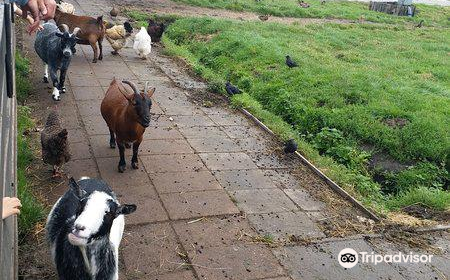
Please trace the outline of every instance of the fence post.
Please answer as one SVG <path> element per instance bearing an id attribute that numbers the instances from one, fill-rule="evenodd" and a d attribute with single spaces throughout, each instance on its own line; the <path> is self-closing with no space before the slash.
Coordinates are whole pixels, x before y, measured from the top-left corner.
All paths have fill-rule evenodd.
<path id="1" fill-rule="evenodd" d="M 8 0 L 4 4 L 1 0 L 0 9 L 0 113 L 0 212 L 2 208 L 3 197 L 8 196 L 10 197 L 17 196 L 17 129 L 16 99 L 15 92 L 15 64 L 14 60 L 15 42 L 12 8 Z M 13 216 L 1 221 L 0 226 L 0 280 L 18 280 L 18 243 L 17 218 Z"/>

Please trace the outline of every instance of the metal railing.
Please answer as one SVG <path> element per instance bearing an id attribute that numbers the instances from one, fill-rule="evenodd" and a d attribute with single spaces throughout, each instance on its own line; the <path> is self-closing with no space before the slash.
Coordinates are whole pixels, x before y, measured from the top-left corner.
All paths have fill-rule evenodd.
<path id="1" fill-rule="evenodd" d="M 0 1 L 0 199 L 0 212 L 3 206 L 2 203 L 3 197 L 8 196 L 10 197 L 17 196 L 17 176 L 16 172 L 17 162 L 17 122 L 15 88 L 15 66 L 14 59 L 15 43 L 13 21 L 14 19 L 11 4 Z M 18 279 L 18 273 L 17 218 L 13 216 L 3 220 L 0 224 L 0 279 L 7 280 Z"/>

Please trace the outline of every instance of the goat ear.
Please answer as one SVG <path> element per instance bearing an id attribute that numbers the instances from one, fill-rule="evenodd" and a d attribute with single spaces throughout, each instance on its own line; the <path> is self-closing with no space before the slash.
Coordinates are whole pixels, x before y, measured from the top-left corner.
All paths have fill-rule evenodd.
<path id="1" fill-rule="evenodd" d="M 126 204 L 119 206 L 116 213 L 118 215 L 127 215 L 132 213 L 136 211 L 137 207 L 136 205 L 132 204 Z"/>
<path id="2" fill-rule="evenodd" d="M 69 186 L 74 193 L 77 198 L 79 199 L 83 198 L 86 194 L 86 191 L 82 190 L 80 186 L 75 180 L 72 176 L 69 180 Z"/>
<path id="3" fill-rule="evenodd" d="M 157 88 L 153 88 L 147 91 L 147 95 L 150 99 L 152 97 L 156 89 Z"/>

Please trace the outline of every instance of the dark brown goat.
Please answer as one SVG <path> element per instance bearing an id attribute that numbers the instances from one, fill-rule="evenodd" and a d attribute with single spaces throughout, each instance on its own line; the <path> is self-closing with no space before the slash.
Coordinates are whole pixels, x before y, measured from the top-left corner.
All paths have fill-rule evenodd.
<path id="1" fill-rule="evenodd" d="M 92 17 L 86 16 L 79 16 L 62 12 L 57 9 L 55 13 L 54 19 L 57 25 L 66 24 L 72 32 L 75 27 L 79 27 L 80 31 L 77 36 L 80 40 L 79 39 L 78 44 L 91 45 L 94 53 L 94 58 L 92 62 L 96 64 L 97 60 L 102 60 L 103 56 L 102 47 L 102 42 L 105 35 L 105 26 L 102 15 L 96 19 Z M 98 54 L 97 43 L 100 52 Z"/>
<path id="2" fill-rule="evenodd" d="M 131 82 L 127 81 L 122 81 L 133 89 L 133 93 L 129 92 L 122 83 L 114 78 L 111 83 L 101 104 L 101 113 L 110 131 L 110 147 L 115 149 L 116 143 L 119 149 L 120 159 L 118 167 L 118 171 L 122 173 L 124 172 L 126 165 L 124 154 L 125 147 L 133 142 L 133 154 L 131 162 L 132 169 L 138 169 L 138 160 L 137 158 L 139 146 L 142 141 L 145 130 L 150 124 L 150 111 L 152 103 L 150 98 L 154 94 L 155 88 L 148 90 L 148 81 L 143 92 L 139 92 L 135 85 Z"/>

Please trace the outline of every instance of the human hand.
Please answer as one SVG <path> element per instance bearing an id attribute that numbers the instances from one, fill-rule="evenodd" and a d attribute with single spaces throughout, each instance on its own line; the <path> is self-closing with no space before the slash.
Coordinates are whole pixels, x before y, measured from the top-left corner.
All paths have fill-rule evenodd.
<path id="1" fill-rule="evenodd" d="M 22 6 L 23 13 L 22 16 L 25 20 L 27 17 L 29 12 L 34 20 L 34 23 L 29 25 L 27 28 L 28 33 L 30 34 L 34 32 L 39 29 L 40 24 L 40 20 L 48 20 L 54 18 L 56 8 L 56 4 L 55 0 L 29 0 L 25 6 Z"/>
<path id="2" fill-rule="evenodd" d="M 20 214 L 20 207 L 22 206 L 20 201 L 18 198 L 14 197 L 4 197 L 3 200 L 2 219 L 4 219 L 12 215 L 16 214 Z"/>

